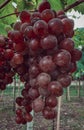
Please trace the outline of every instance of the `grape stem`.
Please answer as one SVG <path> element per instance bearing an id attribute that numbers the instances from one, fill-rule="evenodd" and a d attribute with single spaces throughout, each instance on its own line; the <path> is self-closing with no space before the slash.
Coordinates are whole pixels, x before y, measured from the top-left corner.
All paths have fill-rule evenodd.
<path id="1" fill-rule="evenodd" d="M 0 9 L 1 9 L 7 5 L 11 0 L 6 0 L 5 2 L 0 5 Z"/>
<path id="2" fill-rule="evenodd" d="M 78 0 L 72 4 L 68 6 L 64 9 L 64 12 L 66 12 L 72 8 L 73 8 L 84 2 L 84 0 Z M 11 13 L 7 15 L 0 17 L 0 19 L 2 19 L 9 16 L 19 14 L 21 12 L 17 12 L 15 13 Z M 11 0 L 6 0 L 1 6 L 0 4 L 0 9 L 7 5 Z M 33 12 L 35 11 L 31 11 L 29 12 Z"/>
<path id="3" fill-rule="evenodd" d="M 78 0 L 72 4 L 68 6 L 64 9 L 64 12 L 66 12 L 71 9 L 75 7 L 84 2 L 84 0 Z"/>

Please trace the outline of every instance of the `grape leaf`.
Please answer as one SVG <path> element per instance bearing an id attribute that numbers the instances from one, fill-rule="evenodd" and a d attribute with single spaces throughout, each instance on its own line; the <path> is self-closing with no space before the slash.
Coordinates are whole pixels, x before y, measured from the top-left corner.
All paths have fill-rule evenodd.
<path id="1" fill-rule="evenodd" d="M 8 3 L 10 4 L 8 4 L 3 8 L 0 10 L 0 17 L 3 16 L 5 16 L 11 13 L 14 13 L 14 7 L 12 6 L 12 2 L 12 1 Z M 13 15 L 9 17 L 7 17 L 2 19 L 2 22 L 5 24 L 10 24 L 15 22 L 16 21 L 16 17 L 17 16 Z M 1 2 L 1 1 L 0 0 L 0 2 Z"/>
<path id="2" fill-rule="evenodd" d="M 63 3 L 59 0 L 47 0 L 50 2 L 51 6 L 52 9 L 56 10 L 56 11 L 64 9 L 63 8 Z"/>
<path id="3" fill-rule="evenodd" d="M 5 29 L 6 24 L 3 24 L 0 19 L 0 35 L 6 35 L 7 33 Z"/>
<path id="4" fill-rule="evenodd" d="M 25 9 L 25 1 L 21 0 L 17 0 L 17 5 L 18 11 L 21 11 Z"/>

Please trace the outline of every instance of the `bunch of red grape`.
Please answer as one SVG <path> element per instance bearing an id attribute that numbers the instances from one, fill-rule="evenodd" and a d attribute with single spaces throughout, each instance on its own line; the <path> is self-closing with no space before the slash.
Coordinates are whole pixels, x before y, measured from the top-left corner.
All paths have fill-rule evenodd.
<path id="1" fill-rule="evenodd" d="M 1 35 L 0 36 L 0 90 L 5 90 L 6 89 L 6 85 L 7 85 L 13 82 L 13 77 L 15 73 L 14 72 L 10 64 L 10 62 L 14 54 L 12 43 L 12 41 L 5 37 Z"/>
<path id="2" fill-rule="evenodd" d="M 44 118 L 49 119 L 54 119 L 57 115 L 56 111 L 57 101 L 57 97 L 61 96 L 63 93 L 63 89 L 69 86 L 71 82 L 72 78 L 72 73 L 77 70 L 76 63 L 79 59 L 80 59 L 82 55 L 81 51 L 75 48 L 74 47 L 74 40 L 73 42 L 72 37 L 74 34 L 73 27 L 74 29 L 74 21 L 66 16 L 64 12 L 62 11 L 57 12 L 51 9 L 49 2 L 45 1 L 43 1 L 39 6 L 37 11 L 31 14 L 26 10 L 22 11 L 20 14 L 20 21 L 16 22 L 13 26 L 14 30 L 8 32 L 8 36 L 9 38 L 13 43 L 14 54 L 10 62 L 10 64 L 15 72 L 19 75 L 21 81 L 24 82 L 24 87 L 21 93 L 22 96 L 16 98 L 16 103 L 18 104 L 18 108 L 16 111 L 16 121 L 18 124 L 23 123 L 21 124 L 25 124 L 28 122 L 32 121 L 33 118 L 30 112 L 33 110 L 37 113 L 38 112 L 42 112 Z"/>

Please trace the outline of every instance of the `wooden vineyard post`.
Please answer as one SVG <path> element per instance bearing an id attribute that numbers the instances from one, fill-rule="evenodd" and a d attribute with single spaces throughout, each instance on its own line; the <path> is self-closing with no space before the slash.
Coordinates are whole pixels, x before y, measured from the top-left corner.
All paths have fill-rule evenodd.
<path id="1" fill-rule="evenodd" d="M 70 87 L 71 86 L 67 87 L 67 98 L 69 102 L 70 100 Z"/>
<path id="2" fill-rule="evenodd" d="M 62 101 L 62 97 L 61 95 L 58 99 L 58 106 L 57 119 L 57 126 L 56 130 L 60 130 L 60 118 L 61 106 Z"/>
<path id="3" fill-rule="evenodd" d="M 13 104 L 13 111 L 15 111 L 16 106 L 15 102 L 16 90 L 16 78 L 14 76 L 14 80 L 13 91 L 13 95 L 14 99 Z"/>
<path id="4" fill-rule="evenodd" d="M 79 82 L 78 89 L 78 96 L 80 99 L 80 95 L 81 83 L 80 78 L 78 81 Z"/>
<path id="5" fill-rule="evenodd" d="M 33 130 L 34 121 L 32 119 L 32 122 L 27 123 L 27 130 Z M 31 112 L 32 116 L 34 116 L 34 111 Z"/>

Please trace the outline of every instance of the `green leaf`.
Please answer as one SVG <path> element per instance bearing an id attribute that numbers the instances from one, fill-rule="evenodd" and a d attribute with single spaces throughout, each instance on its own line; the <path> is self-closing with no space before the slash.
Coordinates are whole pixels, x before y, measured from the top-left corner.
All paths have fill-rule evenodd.
<path id="1" fill-rule="evenodd" d="M 7 26 L 0 21 L 0 35 L 3 34 L 1 35 L 6 35 L 7 33 L 5 29 L 5 26 Z"/>
<path id="2" fill-rule="evenodd" d="M 21 11 L 25 9 L 25 1 L 21 0 L 17 0 L 17 5 L 18 11 Z"/>
<path id="3" fill-rule="evenodd" d="M 3 16 L 5 16 L 11 13 L 14 13 L 14 9 L 15 9 L 12 5 L 12 1 L 8 3 L 5 7 L 0 10 L 0 17 Z M 16 16 L 15 15 L 11 15 L 13 16 L 6 17 L 0 20 L 5 24 L 10 24 L 15 22 L 16 20 Z M 0 2 L 1 2 L 1 1 L 0 0 Z"/>
<path id="4" fill-rule="evenodd" d="M 47 0 L 50 2 L 51 6 L 52 9 L 56 10 L 56 11 L 64 9 L 63 8 L 63 3 L 59 0 Z"/>

